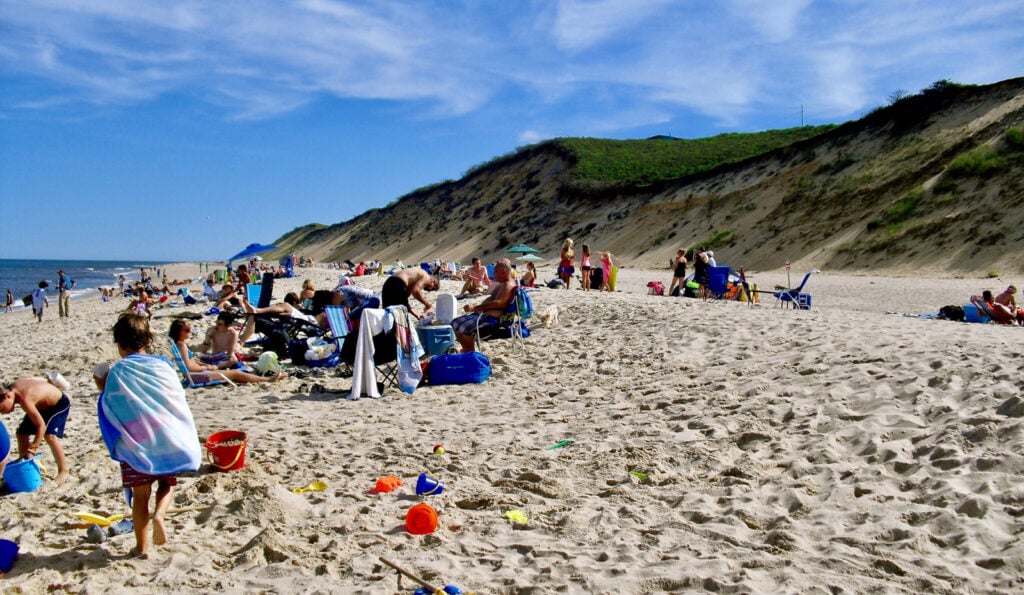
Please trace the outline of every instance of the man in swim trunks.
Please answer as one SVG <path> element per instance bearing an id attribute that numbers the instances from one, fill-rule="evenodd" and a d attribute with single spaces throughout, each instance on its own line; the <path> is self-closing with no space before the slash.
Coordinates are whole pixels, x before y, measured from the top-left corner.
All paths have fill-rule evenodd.
<path id="1" fill-rule="evenodd" d="M 485 292 L 488 288 L 491 282 L 487 274 L 487 269 L 482 265 L 479 257 L 472 257 L 472 266 L 465 271 L 465 282 L 460 293 L 465 294 L 477 294 Z"/>
<path id="2" fill-rule="evenodd" d="M 512 269 L 510 260 L 501 259 L 496 262 L 494 272 L 495 279 L 486 299 L 477 305 L 469 305 L 463 306 L 466 314 L 453 320 L 452 326 L 463 352 L 475 351 L 475 337 L 477 328 L 490 328 L 497 325 L 499 317 L 504 314 L 515 294 L 516 283 L 511 276 Z"/>
<path id="3" fill-rule="evenodd" d="M 70 398 L 45 378 L 34 378 L 30 377 L 17 380 L 5 389 L 0 400 L 0 413 L 5 414 L 12 412 L 17 404 L 26 414 L 17 431 L 19 455 L 22 459 L 34 457 L 44 439 L 49 446 L 58 467 L 58 483 L 70 477 L 61 442 L 70 407 Z"/>
<path id="4" fill-rule="evenodd" d="M 410 296 L 415 298 L 424 305 L 424 314 L 430 310 L 431 304 L 423 295 L 422 291 L 437 291 L 440 282 L 420 267 L 410 267 L 401 269 L 388 278 L 383 285 L 381 293 L 381 308 L 397 305 L 404 305 L 415 318 L 421 317 L 413 312 L 409 302 Z"/>

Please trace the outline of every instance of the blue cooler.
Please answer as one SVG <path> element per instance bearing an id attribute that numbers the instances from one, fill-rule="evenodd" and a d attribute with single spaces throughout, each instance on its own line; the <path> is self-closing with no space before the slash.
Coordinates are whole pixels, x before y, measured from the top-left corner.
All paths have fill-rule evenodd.
<path id="1" fill-rule="evenodd" d="M 444 354 L 455 344 L 456 340 L 455 334 L 451 325 L 437 325 L 435 326 L 417 327 L 417 332 L 426 355 L 434 356 Z"/>

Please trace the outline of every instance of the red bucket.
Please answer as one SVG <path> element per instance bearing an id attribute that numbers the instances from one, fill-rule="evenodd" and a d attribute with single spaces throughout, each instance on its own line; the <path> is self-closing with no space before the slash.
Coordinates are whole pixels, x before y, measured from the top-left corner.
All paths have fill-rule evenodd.
<path id="1" fill-rule="evenodd" d="M 238 470 L 244 467 L 245 459 L 245 450 L 248 438 L 244 432 L 229 430 L 211 434 L 204 445 L 207 450 L 207 459 L 210 464 L 220 471 Z"/>

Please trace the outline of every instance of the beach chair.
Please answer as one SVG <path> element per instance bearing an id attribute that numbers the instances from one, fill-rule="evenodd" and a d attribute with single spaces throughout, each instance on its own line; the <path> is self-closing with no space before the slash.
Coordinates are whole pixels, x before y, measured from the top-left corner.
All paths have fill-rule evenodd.
<path id="1" fill-rule="evenodd" d="M 709 299 L 713 301 L 723 300 L 728 290 L 728 282 L 730 267 L 726 266 L 718 266 L 714 267 L 708 267 L 708 282 L 706 286 L 705 302 Z"/>
<path id="2" fill-rule="evenodd" d="M 791 306 L 797 309 L 804 310 L 810 310 L 812 302 L 811 294 L 802 292 L 812 274 L 821 271 L 818 269 L 812 269 L 806 274 L 797 288 L 789 289 L 778 285 L 774 293 L 775 301 L 774 307 L 778 307 Z"/>
<path id="3" fill-rule="evenodd" d="M 222 373 L 218 372 L 190 372 L 181 353 L 174 341 L 168 337 L 173 361 L 179 372 L 183 377 L 183 385 L 187 388 L 196 388 L 217 385 L 226 383 L 235 386 L 235 384 Z M 198 380 L 205 377 L 219 377 L 218 379 L 212 380 Z"/>
<path id="4" fill-rule="evenodd" d="M 249 303 L 255 305 L 259 303 L 260 301 L 262 290 L 262 286 L 258 284 L 247 284 L 246 287 L 246 298 Z"/>
<path id="5" fill-rule="evenodd" d="M 381 392 L 389 385 L 398 386 L 397 341 L 394 328 L 394 317 L 388 315 L 386 310 L 377 308 L 365 308 L 362 313 L 358 332 L 347 334 L 342 341 L 340 352 L 341 360 L 353 369 L 353 387 L 349 399 L 356 399 L 362 394 L 378 397 L 370 392 L 374 387 Z M 372 358 L 372 374 L 366 361 L 356 361 L 361 358 Z M 367 344 L 366 337 L 370 339 Z"/>

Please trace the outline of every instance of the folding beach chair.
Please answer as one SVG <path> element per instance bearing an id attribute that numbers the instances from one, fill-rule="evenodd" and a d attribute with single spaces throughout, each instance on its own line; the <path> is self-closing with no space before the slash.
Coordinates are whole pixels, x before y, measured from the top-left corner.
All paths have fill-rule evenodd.
<path id="1" fill-rule="evenodd" d="M 349 399 L 358 398 L 362 392 L 376 398 L 380 396 L 370 393 L 371 385 L 381 391 L 390 384 L 398 387 L 397 342 L 394 327 L 394 317 L 388 315 L 386 310 L 366 308 L 362 313 L 358 332 L 347 334 L 342 341 L 341 350 L 341 361 L 353 368 L 353 389 Z M 368 363 L 372 363 L 372 381 L 370 371 Z"/>
<path id="2" fill-rule="evenodd" d="M 709 299 L 716 301 L 723 300 L 728 290 L 728 282 L 730 267 L 726 266 L 718 266 L 714 267 L 708 267 L 708 282 L 706 286 L 705 302 Z"/>
<path id="3" fill-rule="evenodd" d="M 812 302 L 810 293 L 803 293 L 803 289 L 813 273 L 821 272 L 817 269 L 812 269 L 806 274 L 798 287 L 793 289 L 789 289 L 782 286 L 776 286 L 774 307 L 781 307 L 789 305 L 797 309 L 806 310 L 810 310 Z"/>
<path id="4" fill-rule="evenodd" d="M 225 383 L 235 386 L 234 382 L 229 379 L 221 372 L 191 372 L 189 371 L 180 351 L 174 341 L 168 337 L 173 360 L 179 372 L 183 377 L 183 385 L 187 388 L 197 388 L 207 386 L 211 386 Z M 197 380 L 197 378 L 206 377 L 220 377 L 215 380 Z"/>

